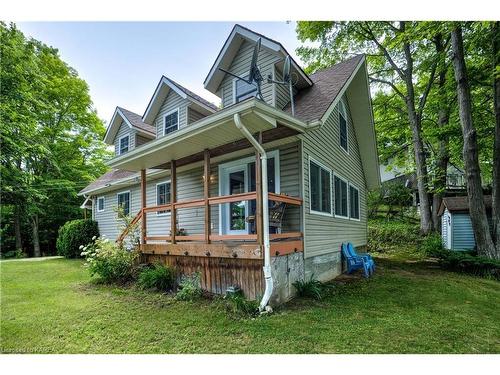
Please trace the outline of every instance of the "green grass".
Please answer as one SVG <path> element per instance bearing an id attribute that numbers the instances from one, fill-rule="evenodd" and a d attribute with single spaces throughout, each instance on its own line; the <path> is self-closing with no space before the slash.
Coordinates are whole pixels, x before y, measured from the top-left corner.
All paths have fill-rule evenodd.
<path id="1" fill-rule="evenodd" d="M 216 303 L 210 301 L 188 302 L 177 301 L 167 295 L 142 291 L 134 287 L 122 288 L 91 284 L 81 261 L 60 259 L 37 262 L 1 262 L 1 351 L 21 353 L 302 353 L 500 353 L 500 282 L 441 271 L 434 264 L 421 261 L 406 262 L 386 256 L 377 260 L 379 267 L 375 277 L 370 280 L 355 278 L 334 282 L 330 294 L 320 301 L 298 299 L 279 309 L 272 315 L 251 319 L 232 318 Z"/>

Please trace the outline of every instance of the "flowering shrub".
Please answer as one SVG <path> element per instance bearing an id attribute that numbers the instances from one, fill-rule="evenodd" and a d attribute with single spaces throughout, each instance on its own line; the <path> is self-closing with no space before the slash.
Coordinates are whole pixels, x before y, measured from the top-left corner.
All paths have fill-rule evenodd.
<path id="1" fill-rule="evenodd" d="M 97 276 L 99 280 L 105 283 L 124 283 L 133 279 L 135 275 L 136 263 L 139 254 L 135 251 L 129 251 L 113 242 L 103 238 L 97 238 L 94 236 L 91 243 L 85 246 L 80 246 L 81 251 L 81 256 L 85 257 L 86 262 L 85 264 L 89 269 L 91 276 Z"/>

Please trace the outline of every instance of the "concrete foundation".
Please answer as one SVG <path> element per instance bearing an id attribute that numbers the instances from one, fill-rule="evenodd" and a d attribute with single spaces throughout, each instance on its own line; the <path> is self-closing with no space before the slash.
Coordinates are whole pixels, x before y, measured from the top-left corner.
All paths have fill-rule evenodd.
<path id="1" fill-rule="evenodd" d="M 325 282 L 333 279 L 338 276 L 342 273 L 342 260 L 341 253 L 339 250 L 338 252 L 334 252 L 305 259 L 304 263 L 305 273 L 305 279 L 308 280 L 312 278 L 320 281 Z"/>
<path id="2" fill-rule="evenodd" d="M 271 258 L 271 265 L 273 281 L 273 293 L 270 301 L 272 305 L 276 306 L 284 303 L 291 299 L 295 294 L 295 289 L 293 285 L 295 281 L 304 279 L 304 262 L 303 253 L 301 252 Z"/>

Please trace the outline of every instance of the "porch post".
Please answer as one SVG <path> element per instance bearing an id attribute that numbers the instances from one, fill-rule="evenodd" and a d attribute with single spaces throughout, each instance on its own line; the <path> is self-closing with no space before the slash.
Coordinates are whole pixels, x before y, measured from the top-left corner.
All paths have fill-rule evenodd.
<path id="1" fill-rule="evenodd" d="M 145 169 L 141 169 L 141 208 L 142 212 L 141 229 L 141 244 L 146 244 L 146 211 L 145 213 L 144 209 L 146 206 L 146 173 Z"/>
<path id="2" fill-rule="evenodd" d="M 175 236 L 176 238 L 176 228 L 177 230 L 176 221 L 176 211 L 175 207 L 176 197 L 176 188 L 177 184 L 176 173 L 176 161 L 172 159 L 170 163 L 171 171 L 171 186 L 170 190 L 171 194 L 170 200 L 171 206 L 171 243 L 174 244 L 176 243 Z"/>
<path id="3" fill-rule="evenodd" d="M 261 163 L 260 156 L 258 152 L 256 152 L 255 170 L 256 188 L 256 201 L 255 224 L 255 229 L 257 237 L 257 242 L 259 246 L 263 246 L 263 228 L 262 205 L 262 183 Z M 258 142 L 262 144 L 262 134 L 263 133 L 259 132 L 258 137 Z"/>
<path id="4" fill-rule="evenodd" d="M 210 207 L 208 197 L 209 199 L 210 179 L 210 153 L 208 149 L 204 149 L 204 189 L 205 211 L 205 227 L 204 231 L 205 237 L 205 243 L 208 244 L 210 243 L 211 225 L 210 211 Z"/>

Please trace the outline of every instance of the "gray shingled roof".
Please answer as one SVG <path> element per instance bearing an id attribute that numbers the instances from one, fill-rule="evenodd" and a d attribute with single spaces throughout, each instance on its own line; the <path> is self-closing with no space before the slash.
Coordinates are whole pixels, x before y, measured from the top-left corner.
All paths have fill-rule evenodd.
<path id="1" fill-rule="evenodd" d="M 444 197 L 441 206 L 438 212 L 439 216 L 443 214 L 445 208 L 447 208 L 449 212 L 469 212 L 468 196 L 458 196 L 456 197 Z M 484 203 L 487 210 L 490 210 L 492 207 L 492 195 L 484 195 Z"/>
<path id="2" fill-rule="evenodd" d="M 316 72 L 310 75 L 314 85 L 301 91 L 295 97 L 295 117 L 304 121 L 308 121 L 319 120 L 327 110 L 340 92 L 351 76 L 360 62 L 364 57 L 364 55 L 358 55 L 330 67 Z M 291 114 L 290 103 L 283 110 Z"/>
<path id="3" fill-rule="evenodd" d="M 80 191 L 79 194 L 83 194 L 94 189 L 101 188 L 115 181 L 119 180 L 136 175 L 138 176 L 138 172 L 133 172 L 122 170 L 111 170 L 100 177 Z"/>
<path id="4" fill-rule="evenodd" d="M 215 111 L 219 110 L 219 108 L 214 104 L 206 100 L 205 99 L 186 88 L 171 79 L 167 77 L 164 77 L 174 84 L 182 91 L 187 95 L 196 100 L 207 106 Z"/>
<path id="5" fill-rule="evenodd" d="M 147 124 L 142 121 L 142 116 L 141 116 L 122 107 L 118 107 L 127 119 L 131 124 L 131 125 L 144 131 L 149 133 L 154 136 L 156 135 L 156 129 L 154 126 Z"/>
<path id="6" fill-rule="evenodd" d="M 314 85 L 299 92 L 295 99 L 295 117 L 305 121 L 310 121 L 320 119 L 330 106 L 349 79 L 364 56 L 358 55 L 354 57 L 325 69 L 316 72 L 310 75 Z M 107 173 L 99 178 L 80 192 L 81 193 L 94 189 L 102 187 L 113 181 L 132 176 L 137 173 L 121 170 L 114 170 Z M 154 134 L 155 130 L 153 126 L 146 124 L 142 122 L 142 117 L 130 111 L 120 108 L 129 121 L 135 126 L 140 127 L 150 132 Z M 202 98 L 170 79 L 165 77 L 188 95 L 218 111 L 218 107 Z M 290 104 L 283 109 L 287 112 L 291 113 Z"/>

